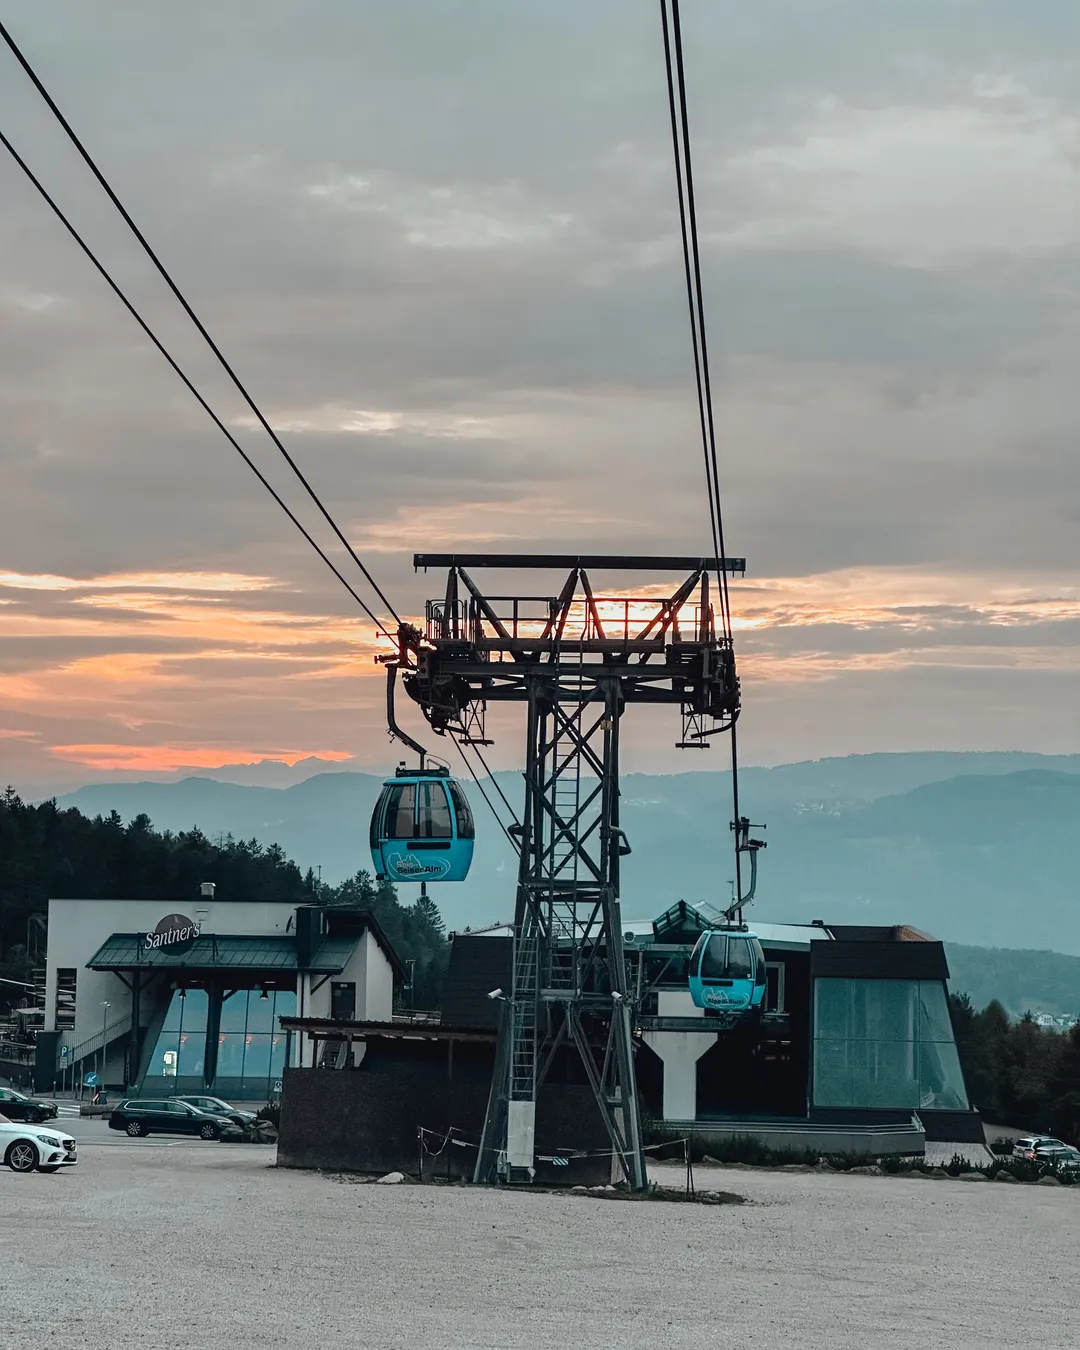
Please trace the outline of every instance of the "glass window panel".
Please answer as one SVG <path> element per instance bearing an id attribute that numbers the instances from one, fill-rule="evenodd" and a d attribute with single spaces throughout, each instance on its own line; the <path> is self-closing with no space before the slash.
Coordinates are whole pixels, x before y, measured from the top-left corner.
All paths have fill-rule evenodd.
<path id="1" fill-rule="evenodd" d="M 280 1032 L 272 1037 L 270 1064 L 270 1076 L 275 1079 L 280 1078 L 284 1068 L 287 1037 L 285 1033 Z"/>
<path id="2" fill-rule="evenodd" d="M 242 1033 L 228 1033 L 219 1035 L 217 1065 L 217 1077 L 239 1078 L 242 1073 L 244 1054 L 244 1037 Z"/>
<path id="3" fill-rule="evenodd" d="M 163 1032 L 178 1032 L 180 1028 L 181 1013 L 184 1000 L 180 999 L 178 990 L 173 990 L 170 1002 L 162 1028 Z"/>
<path id="4" fill-rule="evenodd" d="M 205 1027 L 197 1031 L 184 1031 L 180 1034 L 177 1073 L 180 1077 L 203 1077 L 205 1052 Z"/>
<path id="5" fill-rule="evenodd" d="M 415 787 L 412 783 L 393 786 L 389 791 L 385 817 L 385 834 L 387 838 L 394 839 L 413 837 L 414 827 Z"/>
<path id="6" fill-rule="evenodd" d="M 275 995 L 274 1012 L 275 1019 L 282 1017 L 294 1017 L 296 1013 L 297 1002 L 295 990 L 278 990 Z"/>
<path id="7" fill-rule="evenodd" d="M 251 990 L 248 997 L 247 1033 L 268 1033 L 272 1031 L 274 1026 L 273 1003 L 271 996 L 263 998 L 260 991 Z"/>
<path id="8" fill-rule="evenodd" d="M 951 1042 L 926 1042 L 919 1045 L 920 1091 L 920 1105 L 925 1109 L 942 1109 L 967 1110 L 969 1105 L 956 1045 Z"/>
<path id="9" fill-rule="evenodd" d="M 209 999 L 207 991 L 202 989 L 188 989 L 184 999 L 180 1001 L 182 1006 L 180 1029 L 182 1033 L 197 1032 L 205 1033 L 208 1017 Z"/>
<path id="10" fill-rule="evenodd" d="M 267 1078 L 270 1071 L 271 1049 L 272 1036 L 261 1034 L 247 1035 L 242 1076 L 246 1078 Z"/>
<path id="11" fill-rule="evenodd" d="M 448 784 L 457 819 L 457 829 L 458 837 L 464 839 L 472 839 L 475 835 L 475 826 L 470 806 L 464 792 L 456 781 L 451 780 Z"/>
<path id="12" fill-rule="evenodd" d="M 441 782 L 419 784 L 421 794 L 418 827 L 418 837 L 448 839 L 452 837 L 452 823 L 448 798 Z"/>
<path id="13" fill-rule="evenodd" d="M 918 981 L 883 979 L 856 981 L 864 1008 L 864 1035 L 871 1039 L 894 1041 L 915 1041 L 917 1019 Z"/>
<path id="14" fill-rule="evenodd" d="M 916 1047 L 912 1041 L 894 1041 L 868 1040 L 857 1044 L 862 1060 L 861 1064 L 856 1060 L 853 1064 L 853 1087 L 854 1105 L 870 1108 L 918 1107 L 919 1102 L 919 1089 L 916 1071 Z"/>
<path id="15" fill-rule="evenodd" d="M 733 979 L 748 980 L 753 978 L 754 966 L 749 941 L 744 938 L 730 938 L 728 942 L 728 976 Z"/>
<path id="16" fill-rule="evenodd" d="M 248 1011 L 248 991 L 242 990 L 234 993 L 224 1000 L 221 1011 L 220 1030 L 224 1032 L 244 1032 L 246 1028 Z"/>
<path id="17" fill-rule="evenodd" d="M 856 982 L 839 979 L 826 978 L 815 980 L 815 1038 L 823 1039 L 850 1040 L 852 1035 L 852 992 L 849 986 Z"/>
<path id="18" fill-rule="evenodd" d="M 952 1043 L 954 1039 L 944 983 L 935 981 L 920 981 L 919 986 L 919 1037 L 920 1041 Z"/>
<path id="19" fill-rule="evenodd" d="M 853 1105 L 853 1085 L 850 1043 L 840 1039 L 816 1040 L 814 1050 L 814 1101 L 816 1105 L 828 1107 L 848 1107 Z"/>
<path id="20" fill-rule="evenodd" d="M 702 953 L 700 974 L 702 979 L 711 980 L 727 978 L 727 938 L 723 935 L 714 935 L 703 939 L 704 944 Z"/>
<path id="21" fill-rule="evenodd" d="M 879 1108 L 967 1109 L 967 1100 L 949 1019 L 945 988 L 941 982 L 823 979 L 815 982 L 815 1105 Z"/>

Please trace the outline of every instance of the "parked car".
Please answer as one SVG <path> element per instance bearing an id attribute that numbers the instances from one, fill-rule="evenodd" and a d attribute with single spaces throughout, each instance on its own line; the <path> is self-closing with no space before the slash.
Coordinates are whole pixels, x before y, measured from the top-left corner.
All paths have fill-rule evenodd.
<path id="1" fill-rule="evenodd" d="M 1056 1171 L 1072 1173 L 1080 1173 L 1080 1150 L 1066 1145 L 1039 1145 L 1034 1151 L 1034 1160 L 1039 1163 L 1049 1165 Z"/>
<path id="2" fill-rule="evenodd" d="M 125 1131 L 129 1136 L 136 1137 L 157 1133 L 190 1135 L 211 1141 L 240 1133 L 232 1122 L 204 1111 L 178 1099 L 124 1099 L 111 1113 L 108 1124 L 111 1129 Z"/>
<path id="3" fill-rule="evenodd" d="M 26 1122 L 15 1122 L 0 1113 L 0 1157 L 12 1171 L 24 1173 L 36 1170 L 45 1173 L 55 1173 L 61 1168 L 75 1165 L 77 1161 L 77 1148 L 76 1141 L 57 1130 L 28 1126 Z"/>
<path id="4" fill-rule="evenodd" d="M 216 1097 L 197 1095 L 183 1095 L 172 1099 L 187 1104 L 217 1117 L 228 1119 L 241 1128 L 253 1125 L 257 1118 L 254 1112 L 238 1108 Z"/>
<path id="5" fill-rule="evenodd" d="M 25 1121 L 29 1123 L 39 1122 L 58 1117 L 58 1103 L 30 1097 L 14 1089 L 8 1088 L 0 1088 L 0 1111 L 11 1121 Z"/>
<path id="6" fill-rule="evenodd" d="M 1041 1147 L 1066 1148 L 1064 1142 L 1053 1137 L 1042 1135 L 1033 1135 L 1017 1139 L 1014 1144 L 1013 1156 L 1024 1158 L 1032 1161 L 1036 1160 L 1036 1150 Z"/>

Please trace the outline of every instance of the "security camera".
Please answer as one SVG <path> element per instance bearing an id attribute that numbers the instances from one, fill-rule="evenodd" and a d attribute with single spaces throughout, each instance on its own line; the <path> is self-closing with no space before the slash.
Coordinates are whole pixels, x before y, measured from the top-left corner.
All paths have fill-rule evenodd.
<path id="1" fill-rule="evenodd" d="M 503 997 L 503 991 L 501 987 L 488 992 L 487 997 L 492 1000 L 496 1000 Z"/>
<path id="2" fill-rule="evenodd" d="M 612 995 L 612 999 L 614 1003 L 619 1003 L 624 1000 L 622 994 L 617 991 L 613 991 Z"/>

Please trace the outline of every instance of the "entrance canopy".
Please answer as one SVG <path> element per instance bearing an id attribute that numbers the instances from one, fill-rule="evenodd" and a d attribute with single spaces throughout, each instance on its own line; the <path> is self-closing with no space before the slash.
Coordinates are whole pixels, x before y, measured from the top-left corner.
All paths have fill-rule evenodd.
<path id="1" fill-rule="evenodd" d="M 325 939 L 302 968 L 298 961 L 297 944 L 292 936 L 205 935 L 196 938 L 186 951 L 168 947 L 147 948 L 145 933 L 111 935 L 87 963 L 89 969 L 101 971 L 170 970 L 246 970 L 296 972 L 300 969 L 329 975 L 341 973 L 354 952 L 358 939 L 354 936 Z"/>

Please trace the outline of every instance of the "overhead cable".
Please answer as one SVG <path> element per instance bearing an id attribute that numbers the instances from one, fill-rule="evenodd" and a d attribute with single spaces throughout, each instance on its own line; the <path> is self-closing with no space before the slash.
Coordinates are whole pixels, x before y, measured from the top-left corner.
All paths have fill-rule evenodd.
<path id="1" fill-rule="evenodd" d="M 110 184 L 1 20 L 0 35 L 17 60 L 87 166 L 146 253 L 152 263 L 201 335 L 260 424 L 270 438 L 395 622 L 400 624 L 400 617 L 283 443 L 171 275 Z"/>
<path id="2" fill-rule="evenodd" d="M 717 578 L 721 599 L 722 627 L 729 644 L 732 636 L 730 607 L 717 453 L 702 282 L 686 92 L 679 0 L 671 0 L 671 20 L 668 15 L 668 0 L 660 0 L 673 150 L 675 162 L 685 276 L 690 319 L 700 425 L 706 472 L 710 517 L 715 553 L 720 563 Z"/>
<path id="3" fill-rule="evenodd" d="M 679 0 L 671 0 L 670 23 L 667 0 L 660 0 L 672 142 L 675 165 L 685 279 L 690 320 L 700 427 L 706 472 L 711 529 L 718 564 L 717 575 L 724 640 L 731 648 L 733 638 L 716 441 L 693 176 Z M 740 805 L 739 801 L 736 714 L 731 719 L 732 798 L 734 819 L 736 900 L 741 899 Z"/>
<path id="4" fill-rule="evenodd" d="M 391 636 L 382 622 L 345 577 L 270 483 L 170 353 L 84 239 L 5 134 L 0 129 L 0 142 L 23 172 L 94 267 L 192 395 L 284 512 L 377 628 L 387 636 Z"/>
<path id="5" fill-rule="evenodd" d="M 465 754 L 464 746 L 467 742 L 461 741 L 453 730 L 449 730 L 450 737 L 467 772 L 480 793 L 491 814 L 496 821 L 514 852 L 520 856 L 520 844 L 506 825 Z M 488 774 L 510 812 L 515 824 L 518 823 L 513 810 L 499 786 L 488 769 Z"/>

